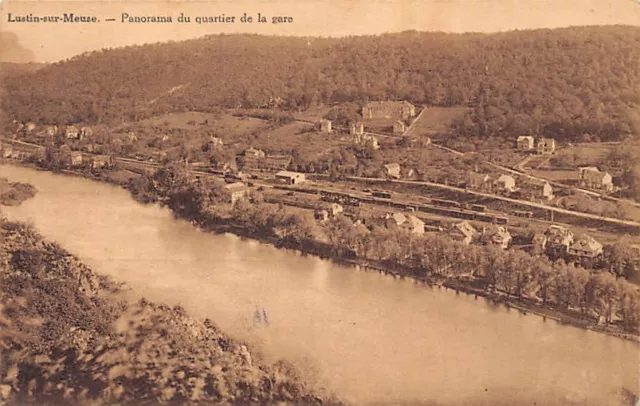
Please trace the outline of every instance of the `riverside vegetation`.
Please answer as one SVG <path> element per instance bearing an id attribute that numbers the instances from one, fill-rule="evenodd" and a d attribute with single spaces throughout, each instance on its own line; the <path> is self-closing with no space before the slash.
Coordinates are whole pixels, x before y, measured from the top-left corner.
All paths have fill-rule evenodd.
<path id="1" fill-rule="evenodd" d="M 171 404 L 328 403 L 312 394 L 299 373 L 290 365 L 282 361 L 268 365 L 262 362 L 241 343 L 227 337 L 209 319 L 202 322 L 189 317 L 182 308 L 154 304 L 143 299 L 138 302 L 129 301 L 125 287 L 92 272 L 88 267 L 55 243 L 44 240 L 30 225 L 8 221 L 0 217 L 0 404 L 11 405 L 42 404 L 126 405 L 157 404 Z"/>
<path id="2" fill-rule="evenodd" d="M 418 236 L 397 228 L 376 227 L 368 228 L 344 216 L 338 216 L 324 223 L 319 223 L 308 213 L 290 210 L 283 206 L 265 203 L 259 193 L 253 193 L 249 199 L 239 201 L 232 207 L 224 202 L 228 201 L 222 182 L 207 178 L 195 180 L 179 165 L 174 164 L 163 168 L 154 174 L 137 178 L 129 183 L 128 188 L 137 199 L 146 202 L 161 202 L 169 207 L 179 216 L 208 229 L 230 231 L 273 242 L 278 245 L 337 259 L 372 265 L 397 274 L 435 282 L 537 309 L 544 313 L 561 314 L 561 318 L 575 324 L 629 337 L 637 337 L 640 325 L 640 289 L 622 277 L 634 266 L 629 258 L 614 250 L 607 252 L 605 270 L 591 271 L 560 260 L 553 262 L 545 257 L 534 256 L 520 250 L 503 250 L 494 246 L 463 245 L 445 236 L 435 235 Z"/>

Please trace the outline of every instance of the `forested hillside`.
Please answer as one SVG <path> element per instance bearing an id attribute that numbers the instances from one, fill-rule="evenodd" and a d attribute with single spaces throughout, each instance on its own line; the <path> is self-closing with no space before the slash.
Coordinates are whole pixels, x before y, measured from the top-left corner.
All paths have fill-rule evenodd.
<path id="1" fill-rule="evenodd" d="M 472 112 L 456 121 L 455 128 L 461 135 L 485 137 L 530 133 L 552 135 L 562 140 L 616 140 L 640 132 L 640 27 L 610 26 L 510 32 L 494 34 L 453 34 L 408 32 L 375 36 L 332 38 L 271 37 L 252 35 L 221 35 L 183 42 L 139 46 L 93 52 L 28 73 L 13 75 L 2 84 L 2 108 L 8 118 L 43 123 L 108 122 L 137 119 L 166 112 L 192 110 L 211 111 L 221 107 L 256 107 L 281 99 L 281 108 L 305 109 L 315 102 L 363 101 L 369 99 L 406 99 L 417 104 L 440 106 L 473 106 Z"/>

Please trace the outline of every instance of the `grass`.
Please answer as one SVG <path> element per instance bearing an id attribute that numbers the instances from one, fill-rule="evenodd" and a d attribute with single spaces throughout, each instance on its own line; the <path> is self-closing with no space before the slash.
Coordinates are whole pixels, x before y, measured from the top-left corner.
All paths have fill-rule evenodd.
<path id="1" fill-rule="evenodd" d="M 456 118 L 466 113 L 469 109 L 466 107 L 427 107 L 422 114 L 411 130 L 407 135 L 416 136 L 430 135 L 442 133 L 449 133 L 453 122 Z"/>

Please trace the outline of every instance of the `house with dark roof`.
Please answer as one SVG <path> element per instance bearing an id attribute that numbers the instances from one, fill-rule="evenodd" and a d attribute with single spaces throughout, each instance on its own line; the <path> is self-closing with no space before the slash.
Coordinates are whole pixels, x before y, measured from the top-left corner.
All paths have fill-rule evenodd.
<path id="1" fill-rule="evenodd" d="M 587 258 L 592 259 L 603 253 L 603 245 L 590 236 L 584 234 L 584 236 L 571 244 L 568 248 L 567 253 L 571 256 L 582 258 Z"/>
<path id="2" fill-rule="evenodd" d="M 613 191 L 613 178 L 609 173 L 601 171 L 596 167 L 583 167 L 579 169 L 579 182 L 580 186 L 592 189 L 601 190 L 609 192 Z"/>
<path id="3" fill-rule="evenodd" d="M 477 234 L 477 232 L 473 226 L 469 222 L 465 220 L 455 224 L 453 226 L 448 232 L 448 236 L 454 240 L 460 242 L 465 245 L 469 245 L 473 241 Z"/>
<path id="4" fill-rule="evenodd" d="M 552 138 L 541 138 L 538 140 L 537 147 L 537 153 L 540 154 L 554 154 L 556 149 L 556 143 L 554 139 Z"/>
<path id="5" fill-rule="evenodd" d="M 525 152 L 529 152 L 534 150 L 535 148 L 535 142 L 534 137 L 530 136 L 519 136 L 516 140 L 516 148 L 518 151 Z"/>

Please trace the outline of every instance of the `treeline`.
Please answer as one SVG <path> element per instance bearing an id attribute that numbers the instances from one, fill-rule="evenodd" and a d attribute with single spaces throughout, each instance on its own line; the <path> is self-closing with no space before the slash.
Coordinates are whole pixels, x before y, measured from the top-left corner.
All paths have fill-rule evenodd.
<path id="1" fill-rule="evenodd" d="M 217 35 L 183 42 L 138 46 L 92 52 L 28 73 L 13 75 L 2 82 L 2 110 L 12 119 L 45 123 L 99 123 L 118 122 L 178 111 L 214 111 L 221 106 L 250 108 L 271 106 L 285 110 L 303 110 L 315 103 L 362 102 L 369 100 L 400 99 L 431 106 L 472 106 L 472 112 L 456 121 L 455 129 L 462 136 L 489 137 L 528 133 L 553 136 L 560 140 L 615 140 L 639 133 L 640 123 L 637 107 L 640 103 L 640 27 L 610 26 L 526 31 L 491 34 L 404 33 L 331 39 L 317 38 L 271 37 L 254 35 Z"/>
<path id="2" fill-rule="evenodd" d="M 269 366 L 254 357 L 244 345 L 229 338 L 208 320 L 202 322 L 191 318 L 179 307 L 172 308 L 147 302 L 131 303 L 122 299 L 122 287 L 104 277 L 97 276 L 76 258 L 56 244 L 45 240 L 30 226 L 0 218 L 0 360 L 0 403 L 8 405 L 43 404 L 55 405 L 84 404 L 100 405 L 107 404 L 133 405 L 142 404 L 271 404 L 281 402 L 312 404 L 321 402 L 304 384 L 300 374 L 283 361 Z"/>
<path id="3" fill-rule="evenodd" d="M 587 320 L 621 324 L 626 331 L 637 333 L 640 326 L 640 288 L 621 277 L 638 271 L 637 256 L 622 247 L 608 247 L 603 260 L 604 271 L 591 271 L 560 260 L 552 262 L 545 257 L 531 255 L 521 250 L 504 250 L 492 245 L 475 245 L 465 246 L 442 235 L 416 235 L 400 228 L 379 226 L 366 227 L 345 216 L 338 216 L 325 223 L 317 223 L 311 215 L 264 203 L 260 195 L 256 194 L 231 206 L 223 204 L 227 199 L 220 197 L 221 185 L 204 179 L 193 182 L 181 168 L 175 166 L 163 170 L 152 176 L 135 181 L 131 188 L 134 195 L 162 200 L 180 216 L 193 220 L 204 226 L 224 224 L 232 224 L 246 231 L 251 235 L 276 241 L 282 245 L 314 252 L 320 252 L 336 258 L 356 258 L 373 261 L 407 276 L 467 281 L 489 292 L 504 294 L 508 298 L 525 302 L 537 302 L 545 306 L 576 313 Z"/>

